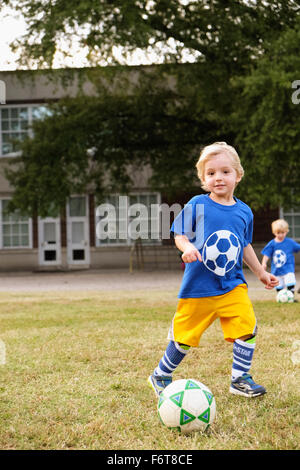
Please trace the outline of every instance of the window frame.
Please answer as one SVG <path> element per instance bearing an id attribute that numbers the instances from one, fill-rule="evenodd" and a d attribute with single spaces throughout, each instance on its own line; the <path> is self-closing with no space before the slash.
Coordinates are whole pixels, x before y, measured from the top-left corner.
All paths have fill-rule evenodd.
<path id="1" fill-rule="evenodd" d="M 0 158 L 12 158 L 20 155 L 20 152 L 18 151 L 6 153 L 2 153 L 3 139 L 3 134 L 10 134 L 14 132 L 19 133 L 21 132 L 25 135 L 33 136 L 31 127 L 34 120 L 33 112 L 34 108 L 38 108 L 42 107 L 46 108 L 48 106 L 44 103 L 29 103 L 31 104 L 25 103 L 19 103 L 17 104 L 7 105 L 1 106 L 0 111 Z M 9 109 L 19 109 L 22 108 L 26 108 L 28 113 L 28 128 L 23 131 L 18 130 L 14 131 L 12 129 L 4 130 L 2 128 L 2 111 Z M 11 120 L 9 118 L 9 123 Z"/>
<path id="2" fill-rule="evenodd" d="M 2 197 L 0 200 L 0 249 L 3 250 L 17 250 L 32 249 L 33 247 L 33 235 L 32 237 L 33 222 L 31 217 L 28 217 L 28 221 L 26 221 L 27 225 L 28 223 L 28 245 L 22 245 L 4 246 L 4 240 L 3 225 L 5 224 L 10 225 L 13 223 L 17 223 L 18 225 L 21 223 L 25 223 L 25 222 L 25 221 L 20 221 L 16 222 L 8 221 L 10 222 L 3 221 L 3 201 L 8 201 L 11 199 L 7 197 Z"/>
<path id="3" fill-rule="evenodd" d="M 117 239 L 115 242 L 111 242 L 109 239 L 101 241 L 97 236 L 97 225 L 99 218 L 96 214 L 97 206 L 97 202 L 96 200 L 94 213 L 95 221 L 95 247 L 98 248 L 129 247 L 132 247 L 135 243 L 137 241 L 128 237 L 121 242 Z M 142 191 L 140 192 L 133 192 L 126 195 L 117 194 L 115 193 L 110 195 L 109 197 L 114 197 L 125 196 L 128 198 L 128 202 L 130 205 L 130 197 L 137 197 L 137 202 L 132 203 L 134 204 L 139 203 L 139 197 L 144 196 L 150 197 L 151 196 L 156 196 L 156 204 L 161 204 L 161 195 L 159 192 L 151 191 Z M 155 240 L 147 239 L 142 239 L 142 244 L 149 246 L 153 245 L 157 246 L 162 244 L 161 232 L 161 228 L 159 228 L 159 238 Z M 101 203 L 110 203 L 109 198 Z M 127 223 L 127 232 L 128 234 L 129 217 Z M 152 220 L 148 217 L 148 224 Z"/>
<path id="4" fill-rule="evenodd" d="M 287 210 L 285 210 L 282 208 L 280 208 L 280 218 L 285 219 L 286 221 L 286 217 L 291 218 L 292 216 L 292 222 L 291 224 L 289 220 L 287 220 L 289 224 L 289 231 L 288 236 L 298 242 L 300 242 L 300 233 L 299 231 L 299 236 L 296 236 L 295 231 L 296 227 L 300 229 L 300 209 L 300 207 L 298 211 L 293 208 L 291 208 Z M 299 224 L 295 224 L 294 222 L 295 220 L 295 216 L 299 218 Z"/>

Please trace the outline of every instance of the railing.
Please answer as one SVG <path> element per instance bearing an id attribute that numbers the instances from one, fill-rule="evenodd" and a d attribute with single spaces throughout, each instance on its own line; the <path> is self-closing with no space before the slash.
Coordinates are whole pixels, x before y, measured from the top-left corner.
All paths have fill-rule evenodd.
<path id="1" fill-rule="evenodd" d="M 129 264 L 129 272 L 132 273 L 136 270 L 141 271 L 155 269 L 163 269 L 167 270 L 172 269 L 181 269 L 181 261 L 178 250 L 174 246 L 160 245 L 153 245 L 143 244 L 141 239 L 135 240 L 135 242 L 130 251 Z"/>
<path id="2" fill-rule="evenodd" d="M 141 239 L 140 238 L 135 241 L 135 242 L 130 251 L 129 270 L 130 273 L 132 273 L 134 269 L 134 257 L 136 257 L 136 261 L 137 269 L 143 271 L 144 269 L 144 262 L 143 247 Z"/>

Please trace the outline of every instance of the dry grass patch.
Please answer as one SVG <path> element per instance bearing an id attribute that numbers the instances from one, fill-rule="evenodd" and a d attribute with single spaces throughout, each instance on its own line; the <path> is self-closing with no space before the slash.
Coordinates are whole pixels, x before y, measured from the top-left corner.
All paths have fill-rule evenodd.
<path id="1" fill-rule="evenodd" d="M 2 449 L 177 449 L 299 449 L 300 436 L 299 432 L 300 366 L 294 365 L 291 359 L 293 341 L 300 340 L 300 304 L 280 305 L 270 301 L 254 303 L 259 325 L 259 332 L 252 370 L 255 379 L 269 390 L 266 396 L 250 400 L 228 394 L 232 355 L 232 346 L 223 340 L 219 323 L 215 322 L 205 334 L 199 348 L 191 351 L 173 378 L 193 377 L 205 383 L 215 394 L 217 406 L 217 419 L 208 433 L 184 436 L 162 427 L 156 414 L 156 400 L 152 391 L 146 384 L 147 377 L 160 358 L 167 343 L 166 336 L 176 304 L 176 293 L 159 291 L 137 292 L 116 291 L 107 293 L 89 292 L 60 292 L 33 294 L 0 294 L 1 339 L 6 343 L 7 363 L 1 366 L 0 405 L 0 445 Z"/>

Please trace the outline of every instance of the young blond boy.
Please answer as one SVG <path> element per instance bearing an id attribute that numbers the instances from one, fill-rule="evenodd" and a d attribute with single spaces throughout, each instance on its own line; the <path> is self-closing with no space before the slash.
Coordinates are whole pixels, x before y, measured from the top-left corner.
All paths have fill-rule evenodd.
<path id="1" fill-rule="evenodd" d="M 268 260 L 271 259 L 271 272 L 278 278 L 279 283 L 276 287 L 277 291 L 287 288 L 294 293 L 296 284 L 295 271 L 295 264 L 294 253 L 300 251 L 300 245 L 292 239 L 287 237 L 289 230 L 289 224 L 283 219 L 277 219 L 271 223 L 272 232 L 274 235 L 274 239 L 269 242 L 263 249 L 261 253 L 263 253 L 262 266 L 265 270 L 267 267 Z"/>
<path id="2" fill-rule="evenodd" d="M 267 392 L 264 387 L 255 383 L 249 373 L 253 355 L 257 330 L 255 314 L 247 292 L 247 284 L 242 271 L 242 261 L 246 263 L 267 289 L 272 289 L 278 282 L 275 276 L 266 272 L 259 262 L 251 245 L 253 225 L 253 216 L 250 208 L 234 196 L 235 187 L 242 179 L 244 172 L 238 155 L 235 149 L 224 142 L 217 142 L 204 148 L 196 165 L 202 185 L 208 194 L 196 196 L 191 199 L 174 221 L 171 230 L 174 234 L 176 247 L 183 252 L 182 259 L 186 264 L 179 296 L 179 300 L 176 312 L 173 318 L 169 334 L 170 341 L 163 356 L 148 381 L 158 397 L 168 384 L 172 383 L 172 374 L 186 355 L 191 347 L 197 347 L 202 334 L 215 319 L 220 318 L 225 340 L 233 343 L 233 361 L 231 378 L 230 393 L 251 397 L 262 395 Z"/>

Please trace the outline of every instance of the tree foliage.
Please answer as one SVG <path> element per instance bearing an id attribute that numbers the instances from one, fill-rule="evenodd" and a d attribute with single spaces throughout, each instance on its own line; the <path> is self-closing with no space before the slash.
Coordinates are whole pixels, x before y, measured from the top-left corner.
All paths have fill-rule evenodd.
<path id="1" fill-rule="evenodd" d="M 40 67 L 52 65 L 56 51 L 60 49 L 63 42 L 69 44 L 69 49 L 75 41 L 80 43 L 81 47 L 87 47 L 87 57 L 93 65 L 99 65 L 104 60 L 111 64 L 114 56 L 113 47 L 122 46 L 125 52 L 139 48 L 145 51 L 158 51 L 164 62 L 173 61 L 180 62 L 184 61 L 184 51 L 189 50 L 201 62 L 205 61 L 223 67 L 223 73 L 247 66 L 258 54 L 263 52 L 267 42 L 278 36 L 287 26 L 292 27 L 298 7 L 298 1 L 284 0 L 262 1 L 258 0 L 204 0 L 200 1 L 188 0 L 43 0 L 7 0 L 16 11 L 20 11 L 28 21 L 28 32 L 14 45 L 22 52 L 20 60 L 21 64 L 36 64 Z"/>
<path id="2" fill-rule="evenodd" d="M 300 69 L 299 47 L 300 37 L 300 20 L 298 16 L 295 27 L 289 29 L 271 44 L 268 53 L 263 56 L 247 76 L 237 80 L 235 84 L 236 94 L 239 98 L 235 101 L 236 106 L 230 125 L 237 130 L 236 143 L 240 147 L 246 174 L 243 195 L 248 200 L 256 207 L 273 206 L 292 207 L 300 203 L 300 107 L 299 92 L 292 87 L 294 82 L 300 79 L 299 73 Z"/>
<path id="3" fill-rule="evenodd" d="M 28 33 L 14 45 L 21 51 L 20 66 L 37 65 L 42 69 L 53 65 L 55 54 L 63 40 L 76 41 L 87 48 L 88 59 L 92 65 L 115 62 L 113 50 L 115 46 L 122 46 L 125 54 L 138 48 L 146 51 L 159 51 L 161 60 L 169 65 L 156 66 L 153 74 L 145 74 L 141 67 L 139 84 L 128 84 L 124 78 L 113 92 L 103 91 L 98 66 L 89 71 L 89 77 L 98 89 L 94 99 L 80 96 L 72 100 L 65 100 L 52 106 L 52 115 L 34 126 L 34 138 L 28 138 L 21 146 L 22 154 L 7 171 L 7 176 L 16 189 L 12 205 L 28 212 L 37 212 L 45 216 L 51 206 L 58 210 L 70 194 L 91 190 L 100 196 L 112 191 L 127 192 L 132 185 L 132 176 L 127 168 L 152 166 L 152 186 L 170 194 L 179 188 L 185 192 L 196 184 L 194 166 L 201 146 L 217 140 L 225 140 L 238 148 L 247 175 L 238 188 L 238 194 L 255 207 L 298 204 L 300 181 L 298 155 L 300 143 L 298 125 L 300 107 L 292 103 L 292 83 L 299 78 L 299 2 L 291 0 L 238 0 L 171 0 L 79 0 L 75 2 L 64 0 L 7 0 L 29 20 Z M 116 75 L 123 75 L 118 67 L 106 67 L 107 85 L 114 83 Z M 186 50 L 194 56 L 194 64 L 184 64 Z M 168 76 L 175 79 L 176 86 L 162 87 Z"/>
<path id="4" fill-rule="evenodd" d="M 10 206 L 11 209 L 20 209 L 24 213 L 37 213 L 45 217 L 51 210 L 58 213 L 70 195 L 89 191 L 95 193 L 99 199 L 112 192 L 127 193 L 135 184 L 136 170 L 148 165 L 151 170 L 150 185 L 169 195 L 179 189 L 188 190 L 197 183 L 195 176 L 195 161 L 199 151 L 200 145 L 217 133 L 217 129 L 199 109 L 194 94 L 181 94 L 180 85 L 175 89 L 164 87 L 156 88 L 153 84 L 155 71 L 143 74 L 140 78 L 141 83 L 133 93 L 99 91 L 96 97 L 79 96 L 62 100 L 50 106 L 50 112 L 44 120 L 36 121 L 33 126 L 34 135 L 20 143 L 21 156 L 11 159 L 6 175 L 15 190 Z"/>

